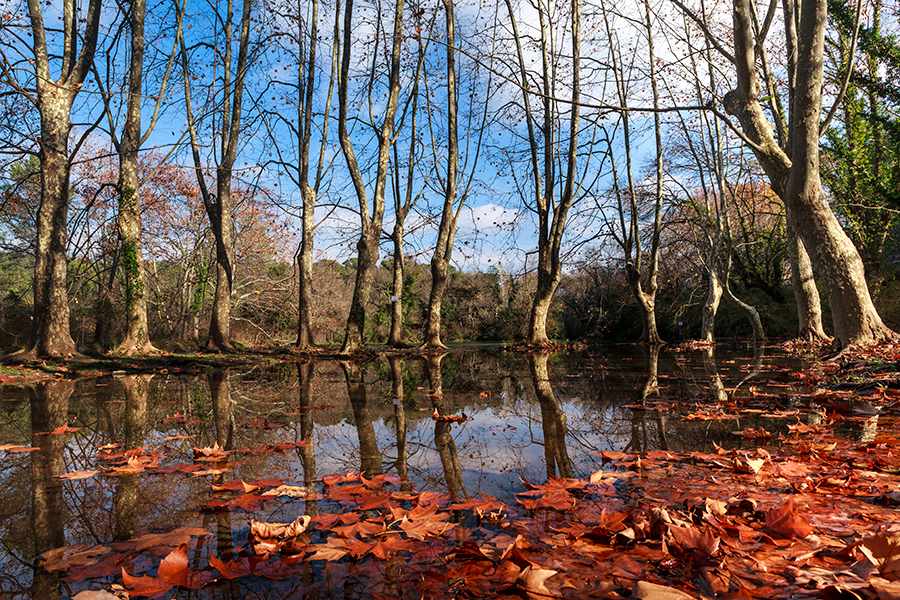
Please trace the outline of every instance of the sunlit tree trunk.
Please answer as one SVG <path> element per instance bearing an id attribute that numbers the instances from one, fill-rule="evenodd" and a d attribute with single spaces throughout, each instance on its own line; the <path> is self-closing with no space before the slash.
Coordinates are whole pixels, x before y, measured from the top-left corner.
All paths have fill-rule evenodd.
<path id="1" fill-rule="evenodd" d="M 821 341 L 829 339 L 823 328 L 821 304 L 810 259 L 801 239 L 797 233 L 791 212 L 786 211 L 786 232 L 791 270 L 791 280 L 797 306 L 799 338 L 810 341 Z"/>
<path id="2" fill-rule="evenodd" d="M 34 58 L 28 61 L 32 66 L 36 91 L 26 90 L 13 80 L 10 72 L 4 69 L 4 80 L 16 91 L 24 95 L 37 107 L 40 117 L 39 153 L 41 178 L 41 200 L 38 213 L 34 279 L 34 306 L 31 343 L 25 350 L 25 356 L 62 356 L 75 354 L 76 348 L 70 332 L 67 287 L 66 241 L 70 190 L 69 179 L 71 166 L 68 143 L 71 130 L 71 113 L 74 101 L 81 88 L 92 63 L 97 43 L 101 4 L 101 0 L 91 0 L 86 14 L 77 15 L 75 0 L 62 0 L 63 37 L 62 50 L 49 51 L 40 0 L 28 0 Z M 51 77 L 51 55 L 55 67 L 60 66 L 59 78 Z M 83 32 L 78 31 L 78 21 L 86 22 Z M 76 52 L 80 42 L 82 51 Z"/>
<path id="3" fill-rule="evenodd" d="M 566 154 L 562 162 L 566 169 L 561 192 L 557 200 L 557 139 L 556 122 L 563 118 L 554 96 L 557 83 L 557 62 L 560 58 L 554 54 L 549 8 L 540 3 L 536 6 L 540 29 L 541 72 L 537 77 L 541 87 L 543 122 L 538 129 L 536 118 L 532 113 L 528 91 L 531 81 L 526 66 L 523 44 L 516 23 L 516 17 L 511 1 L 507 0 L 506 4 L 513 32 L 518 62 L 517 82 L 521 85 L 524 95 L 523 104 L 528 132 L 529 151 L 534 203 L 538 221 L 538 251 L 536 288 L 529 319 L 528 343 L 537 346 L 551 344 L 546 328 L 552 300 L 561 279 L 561 248 L 569 211 L 573 205 L 579 184 L 577 164 L 580 100 L 581 0 L 572 0 L 570 4 L 571 52 L 571 100 L 568 117 L 569 130 Z"/>
<path id="4" fill-rule="evenodd" d="M 243 0 L 238 43 L 237 61 L 232 68 L 234 34 L 233 29 L 233 0 L 228 0 L 226 14 L 221 16 L 223 27 L 223 40 L 221 90 L 223 99 L 219 108 L 219 129 L 215 135 L 218 143 L 219 161 L 216 170 L 216 193 L 211 193 L 206 182 L 205 165 L 200 153 L 200 142 L 191 97 L 191 78 L 187 47 L 182 39 L 181 48 L 185 87 L 185 101 L 194 167 L 206 213 L 214 236 L 216 252 L 216 285 L 208 339 L 206 345 L 206 351 L 231 351 L 230 328 L 231 299 L 234 277 L 233 235 L 231 198 L 233 171 L 240 134 L 243 100 L 250 42 L 251 0 Z"/>

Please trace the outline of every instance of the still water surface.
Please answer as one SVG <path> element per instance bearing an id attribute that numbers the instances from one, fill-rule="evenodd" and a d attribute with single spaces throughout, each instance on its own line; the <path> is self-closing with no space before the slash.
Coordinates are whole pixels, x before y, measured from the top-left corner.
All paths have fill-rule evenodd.
<path id="1" fill-rule="evenodd" d="M 744 443 L 733 431 L 762 425 L 776 434 L 797 420 L 764 418 L 766 413 L 793 405 L 797 379 L 791 376 L 806 365 L 775 350 L 741 346 L 705 351 L 652 350 L 635 346 L 606 346 L 562 353 L 529 355 L 503 352 L 498 348 L 456 348 L 442 356 L 386 356 L 363 364 L 320 360 L 183 374 L 173 372 L 57 381 L 24 387 L 0 386 L 0 443 L 39 449 L 31 452 L 0 452 L 0 593 L 4 598 L 64 598 L 78 591 L 78 584 L 33 576 L 32 561 L 41 552 L 73 544 L 106 544 L 187 526 L 203 527 L 236 546 L 246 542 L 248 518 L 289 522 L 305 510 L 303 501 L 268 502 L 261 512 L 204 510 L 215 495 L 210 484 L 276 478 L 314 491 L 323 475 L 353 471 L 397 474 L 417 489 L 464 498 L 486 494 L 505 499 L 523 490 L 522 481 L 543 482 L 551 475 L 586 478 L 601 467 L 600 451 L 646 452 L 650 450 L 711 451 L 714 443 L 730 448 Z M 753 398 L 756 409 L 738 419 L 685 420 L 695 409 L 726 410 L 739 397 Z M 131 449 L 144 460 L 142 472 L 118 475 L 112 467 L 125 462 L 101 459 L 104 452 L 115 455 Z M 194 449 L 219 447 L 232 453 L 220 462 L 197 460 Z M 94 469 L 97 475 L 69 481 L 59 476 Z M 434 414 L 458 416 L 466 420 L 435 420 Z M 813 419 L 816 413 L 802 413 L 796 418 Z"/>

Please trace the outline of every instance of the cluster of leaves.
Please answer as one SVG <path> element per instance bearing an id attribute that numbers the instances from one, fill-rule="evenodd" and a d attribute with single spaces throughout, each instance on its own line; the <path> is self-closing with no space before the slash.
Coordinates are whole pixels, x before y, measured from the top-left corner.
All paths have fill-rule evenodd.
<path id="1" fill-rule="evenodd" d="M 746 437 L 780 442 L 773 447 L 686 453 L 652 451 L 641 454 L 606 452 L 599 455 L 606 467 L 585 480 L 552 479 L 541 485 L 525 484 L 523 492 L 507 500 L 483 496 L 465 501 L 429 492 L 415 492 L 394 476 L 350 473 L 325 477 L 315 485 L 287 485 L 282 480 L 238 481 L 217 485 L 203 510 L 259 512 L 274 498 L 298 516 L 290 523 L 250 520 L 244 541 L 215 539 L 204 529 L 188 528 L 97 547 L 74 546 L 43 554 L 39 564 L 73 582 L 93 581 L 108 588 L 120 585 L 132 596 L 158 597 L 178 587 L 214 594 L 226 581 L 288 583 L 294 593 L 322 588 L 355 589 L 364 597 L 497 598 L 602 597 L 673 598 L 844 597 L 868 599 L 900 597 L 900 525 L 893 519 L 900 500 L 899 419 L 890 415 L 899 395 L 884 389 L 866 400 L 880 407 L 880 438 L 858 443 L 836 436 L 828 424 L 872 417 L 832 411 L 822 425 L 795 424 L 777 438 L 740 431 Z M 198 462 L 227 461 L 227 453 L 214 447 L 194 451 Z M 837 407 L 847 395 L 835 392 L 828 395 Z M 124 451 L 116 460 L 132 459 Z"/>

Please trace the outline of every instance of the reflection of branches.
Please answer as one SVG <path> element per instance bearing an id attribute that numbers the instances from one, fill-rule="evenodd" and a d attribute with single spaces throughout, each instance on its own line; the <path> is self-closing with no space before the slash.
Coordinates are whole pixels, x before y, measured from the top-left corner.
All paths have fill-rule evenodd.
<path id="1" fill-rule="evenodd" d="M 150 381 L 154 376 L 150 375 L 134 375 L 123 377 L 121 381 L 125 394 L 125 414 L 122 438 L 125 449 L 134 449 L 143 446 L 148 416 L 147 403 Z M 117 477 L 115 495 L 115 539 L 120 542 L 129 539 L 138 531 L 137 522 L 142 508 L 139 504 L 140 477 L 137 473 Z"/>

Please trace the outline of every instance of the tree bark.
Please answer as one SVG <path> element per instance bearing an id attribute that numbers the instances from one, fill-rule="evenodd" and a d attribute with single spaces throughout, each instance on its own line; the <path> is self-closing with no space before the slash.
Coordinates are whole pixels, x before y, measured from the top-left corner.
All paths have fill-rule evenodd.
<path id="1" fill-rule="evenodd" d="M 392 235 L 392 241 L 394 246 L 392 272 L 392 294 L 391 317 L 391 327 L 388 339 L 388 345 L 397 348 L 404 346 L 402 329 L 403 325 L 403 293 L 405 268 L 403 250 L 403 220 L 397 215 Z"/>
<path id="2" fill-rule="evenodd" d="M 438 233 L 438 239 L 431 262 L 432 283 L 427 310 L 427 316 L 423 346 L 427 348 L 446 348 L 441 339 L 441 312 L 442 300 L 447 287 L 448 270 L 455 237 L 458 212 L 456 206 L 459 164 L 456 65 L 455 13 L 453 0 L 443 0 L 445 10 L 447 42 L 446 48 L 447 56 L 446 68 L 447 80 L 447 122 L 448 132 L 447 167 L 443 208 Z"/>
<path id="3" fill-rule="evenodd" d="M 708 342 L 715 342 L 714 332 L 716 316 L 724 290 L 720 277 L 718 263 L 718 257 L 720 253 L 720 243 L 714 242 L 710 248 L 707 261 L 708 265 L 708 288 L 707 297 L 703 308 L 701 330 L 701 340 Z"/>
<path id="4" fill-rule="evenodd" d="M 790 213 L 786 211 L 786 232 L 791 270 L 791 280 L 796 302 L 798 318 L 798 334 L 800 339 L 808 341 L 823 341 L 829 339 L 823 328 L 821 306 L 818 290 L 814 277 L 811 262 L 802 241 L 797 233 L 796 228 Z"/>

